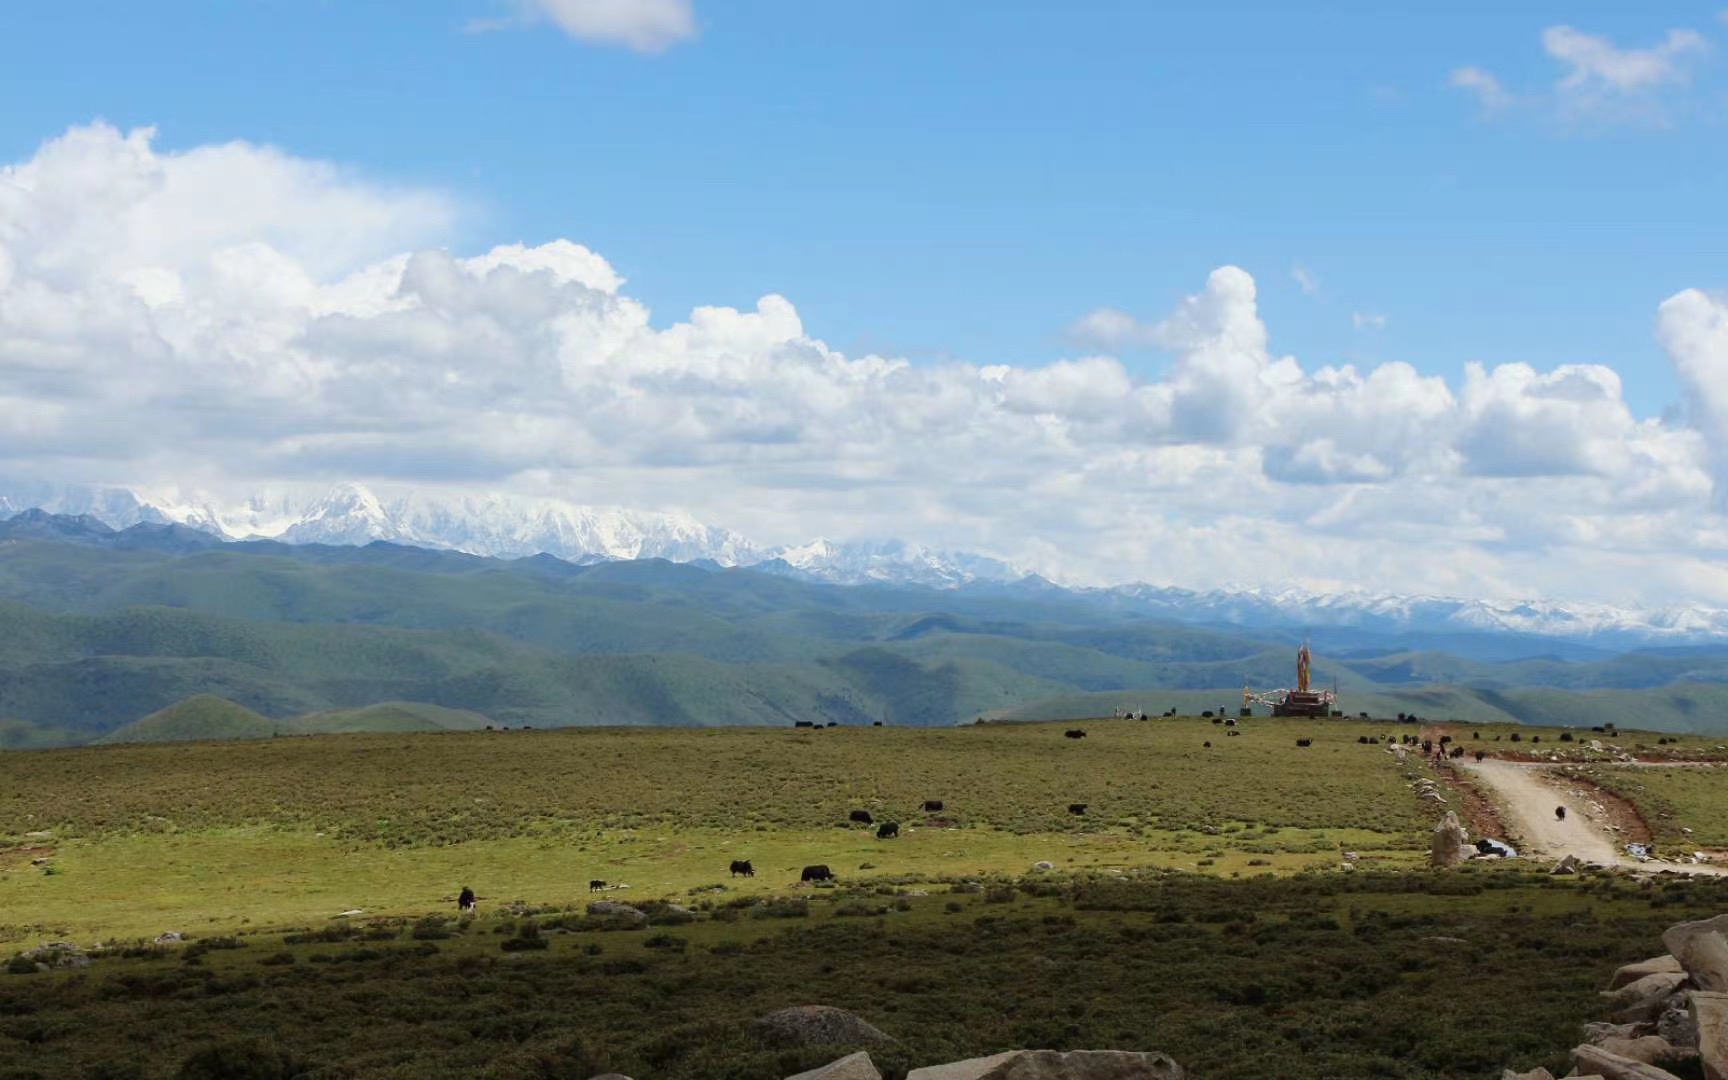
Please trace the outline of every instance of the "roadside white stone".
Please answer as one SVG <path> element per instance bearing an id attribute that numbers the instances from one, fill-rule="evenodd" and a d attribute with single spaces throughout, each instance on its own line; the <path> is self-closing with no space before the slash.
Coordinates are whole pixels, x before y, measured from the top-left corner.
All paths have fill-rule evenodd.
<path id="1" fill-rule="evenodd" d="M 1433 830 L 1430 853 L 1430 864 L 1436 867 L 1450 867 L 1459 865 L 1467 859 L 1467 834 L 1454 811 L 1448 811 Z"/>

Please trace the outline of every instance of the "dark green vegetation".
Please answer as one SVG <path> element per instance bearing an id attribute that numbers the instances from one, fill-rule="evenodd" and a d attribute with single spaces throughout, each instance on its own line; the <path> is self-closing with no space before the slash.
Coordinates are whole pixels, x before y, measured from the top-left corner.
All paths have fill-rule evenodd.
<path id="1" fill-rule="evenodd" d="M 827 1003 L 854 1010 L 900 1041 L 871 1053 L 891 1078 L 911 1067 L 1020 1047 L 1160 1049 L 1198 1075 L 1210 1078 L 1494 1078 L 1506 1064 L 1562 1072 L 1580 1020 L 1601 1012 L 1597 993 L 1617 965 L 1655 953 L 1665 926 L 1728 909 L 1728 886 L 1707 879 L 1642 883 L 1602 875 L 1573 881 L 1487 868 L 1462 872 L 1222 880 L 1183 875 L 986 881 L 918 897 L 892 886 L 855 892 L 819 890 L 808 904 L 729 902 L 724 889 L 697 905 L 695 922 L 668 910 L 659 923 L 634 931 L 558 910 L 457 922 L 432 919 L 249 934 L 164 949 L 117 950 L 81 972 L 0 975 L 0 1077 L 117 1077 L 582 1078 L 607 1070 L 679 1080 L 782 1076 L 838 1057 L 848 1046 L 777 1050 L 756 1041 L 748 1021 L 789 1004 Z"/>
<path id="2" fill-rule="evenodd" d="M 909 726 L 947 725 L 984 716 L 1054 717 L 1141 710 L 1236 708 L 1243 683 L 1271 689 L 1291 682 L 1294 638 L 1278 631 L 1256 636 L 1158 621 L 1033 584 L 953 590 L 820 586 L 755 570 L 725 570 L 653 561 L 576 565 L 545 557 L 507 561 L 379 544 L 358 548 L 226 543 L 170 530 L 105 547 L 35 537 L 0 542 L 0 747 L 90 742 L 198 695 L 218 696 L 269 721 L 268 728 L 230 709 L 181 707 L 124 737 L 229 736 L 307 730 L 389 730 L 484 726 L 787 724 L 794 720 Z M 1728 711 L 1726 650 L 1668 650 L 1576 660 L 1528 658 L 1545 643 L 1524 641 L 1525 659 L 1495 661 L 1420 651 L 1393 640 L 1381 647 L 1319 652 L 1315 679 L 1340 686 L 1346 710 L 1489 721 L 1591 724 L 1606 716 L 1658 730 L 1719 730 Z M 1461 639 L 1458 647 L 1480 654 L 1482 641 Z"/>

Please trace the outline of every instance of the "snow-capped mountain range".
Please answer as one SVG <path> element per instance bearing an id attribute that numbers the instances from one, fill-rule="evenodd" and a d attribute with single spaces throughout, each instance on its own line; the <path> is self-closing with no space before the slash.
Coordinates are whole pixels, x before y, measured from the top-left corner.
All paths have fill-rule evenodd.
<path id="1" fill-rule="evenodd" d="M 576 562 L 654 558 L 756 569 L 841 585 L 878 584 L 1052 591 L 1112 608 L 1185 622 L 1299 629 L 1342 628 L 1392 632 L 1524 634 L 1620 646 L 1728 642 L 1728 611 L 1700 606 L 1633 609 L 1589 602 L 1501 601 L 1363 593 L 1323 594 L 1296 588 L 1189 589 L 1141 584 L 1065 589 L 999 559 L 900 542 L 842 543 L 821 539 L 798 545 L 767 547 L 684 514 L 602 508 L 510 495 L 404 495 L 384 498 L 360 484 L 343 484 L 311 499 L 282 493 L 258 494 L 233 502 L 124 489 L 0 482 L 0 520 L 35 507 L 55 514 L 86 515 L 115 530 L 145 524 L 189 526 L 225 540 L 271 539 L 290 544 L 360 545 L 378 541 L 506 558 L 545 554 Z"/>

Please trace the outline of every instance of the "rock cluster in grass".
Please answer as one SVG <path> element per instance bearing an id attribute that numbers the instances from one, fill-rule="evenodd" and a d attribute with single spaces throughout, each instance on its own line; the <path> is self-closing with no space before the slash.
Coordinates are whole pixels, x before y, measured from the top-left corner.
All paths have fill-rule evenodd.
<path id="1" fill-rule="evenodd" d="M 1599 1077 L 1603 1080 L 1681 1080 L 1664 1066 L 1672 1066 L 1709 1080 L 1728 1080 L 1728 915 L 1679 924 L 1666 930 L 1662 939 L 1669 953 L 1619 968 L 1602 994 L 1609 1019 L 1583 1025 L 1585 1041 L 1572 1050 L 1572 1077 Z M 1545 1068 L 1527 1072 L 1503 1071 L 1502 1080 L 1555 1080 Z"/>

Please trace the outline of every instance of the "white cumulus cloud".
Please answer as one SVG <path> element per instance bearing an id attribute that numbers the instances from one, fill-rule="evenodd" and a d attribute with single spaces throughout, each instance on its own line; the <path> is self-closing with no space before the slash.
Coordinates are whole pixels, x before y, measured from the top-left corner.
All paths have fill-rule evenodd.
<path id="1" fill-rule="evenodd" d="M 1449 79 L 1449 86 L 1463 90 L 1474 95 L 1485 113 L 1494 114 L 1512 105 L 1513 98 L 1498 78 L 1485 70 L 1474 66 L 1467 66 L 1454 69 Z"/>
<path id="2" fill-rule="evenodd" d="M 937 547 L 981 551 L 1076 581 L 1264 582 L 1427 591 L 1598 594 L 1636 581 L 1615 569 L 1650 559 L 1669 569 L 1701 565 L 1728 546 L 1709 494 L 1728 471 L 1728 318 L 1719 299 L 1685 292 L 1662 307 L 1658 332 L 1690 391 L 1687 426 L 1632 416 L 1614 371 L 1597 365 L 1472 367 L 1458 387 L 1406 364 L 1311 366 L 1274 351 L 1251 274 L 1225 265 L 1166 314 L 1097 310 L 1078 324 L 1102 350 L 1035 365 L 924 363 L 834 350 L 783 295 L 657 319 L 603 256 L 567 239 L 456 254 L 438 246 L 458 208 L 437 193 L 393 188 L 266 147 L 237 143 L 164 154 L 148 130 L 126 133 L 99 125 L 71 130 L 0 174 L 0 477 L 231 492 L 355 479 L 383 487 L 489 491 L 684 512 L 767 544 L 892 536 Z M 1167 370 L 1149 375 L 1107 353 L 1121 344 L 1151 345 L 1170 354 Z M 267 193 L 266 202 L 223 195 L 237 187 Z"/>

